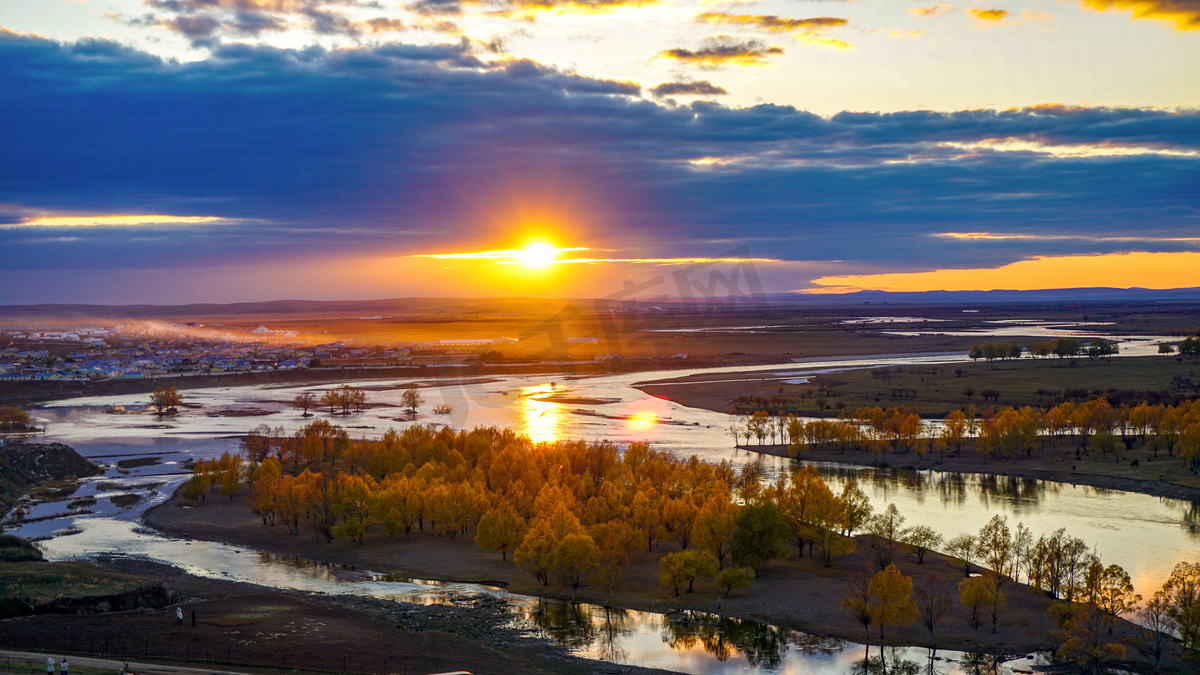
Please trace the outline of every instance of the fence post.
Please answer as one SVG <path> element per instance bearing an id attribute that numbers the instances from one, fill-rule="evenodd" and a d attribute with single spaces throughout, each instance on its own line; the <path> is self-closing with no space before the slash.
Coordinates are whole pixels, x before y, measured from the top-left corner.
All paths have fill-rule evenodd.
<path id="1" fill-rule="evenodd" d="M 388 658 L 386 655 L 384 658 L 383 671 L 383 675 L 387 675 L 388 673 Z"/>

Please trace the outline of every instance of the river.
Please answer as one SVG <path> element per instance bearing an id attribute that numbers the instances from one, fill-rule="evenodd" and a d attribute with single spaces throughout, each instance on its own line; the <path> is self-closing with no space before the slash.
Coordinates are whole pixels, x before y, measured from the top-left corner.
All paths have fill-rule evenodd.
<path id="1" fill-rule="evenodd" d="M 396 586 L 394 582 L 347 582 L 333 577 L 320 565 L 291 566 L 271 557 L 218 544 L 173 540 L 135 525 L 136 513 L 166 496 L 179 479 L 177 463 L 238 450 L 238 436 L 261 423 L 293 431 L 307 422 L 288 404 L 299 392 L 324 390 L 324 385 L 227 387 L 185 391 L 185 403 L 200 406 L 161 420 L 143 408 L 147 395 L 114 396 L 58 401 L 30 412 L 49 423 L 45 441 L 61 441 L 110 467 L 108 482 L 119 476 L 121 484 L 103 486 L 100 478 L 87 481 L 80 495 L 134 493 L 144 496 L 137 506 L 121 509 L 102 498 L 89 516 L 56 518 L 30 524 L 17 533 L 27 536 L 53 536 L 42 544 L 52 559 L 85 557 L 104 552 L 139 555 L 175 564 L 197 574 L 283 587 L 414 599 L 440 596 L 446 589 L 419 584 Z M 1139 592 L 1147 596 L 1160 585 L 1176 562 L 1200 558 L 1194 503 L 1046 481 L 927 471 L 904 472 L 822 463 L 817 468 L 835 489 L 852 478 L 862 485 L 877 509 L 894 502 L 912 525 L 928 524 L 947 537 L 978 530 L 995 512 L 1026 523 L 1036 535 L 1062 527 L 1095 547 L 1107 563 L 1117 563 L 1129 571 Z M 806 361 L 792 365 L 625 374 L 605 377 L 515 376 L 422 383 L 426 411 L 440 403 L 454 408 L 447 415 L 422 414 L 415 423 L 438 423 L 463 428 L 485 425 L 514 427 L 538 441 L 567 438 L 610 439 L 620 443 L 644 440 L 678 455 L 743 464 L 760 456 L 734 449 L 727 415 L 683 406 L 642 394 L 633 384 L 665 377 L 752 370 L 800 378 L 819 370 L 955 362 L 962 356 L 939 354 Z M 760 624 L 717 625 L 640 612 L 624 612 L 619 616 L 620 630 L 605 631 L 596 627 L 612 626 L 612 616 L 600 608 L 584 606 L 567 623 L 580 624 L 580 613 L 587 616 L 584 640 L 567 629 L 562 639 L 581 655 L 697 673 L 847 673 L 861 657 L 861 645 L 828 641 Z M 375 436 L 390 428 L 414 423 L 401 416 L 400 397 L 409 380 L 360 382 L 368 391 L 368 410 L 337 420 L 355 436 Z M 515 616 L 548 616 L 532 607 L 536 599 L 509 595 Z M 777 476 L 792 466 L 789 459 L 763 458 L 768 476 Z M 137 457 L 160 457 L 158 464 L 118 470 L 116 462 Z M 924 663 L 924 650 L 909 649 L 892 656 Z M 63 506 L 41 505 L 33 516 L 52 515 Z M 961 671 L 952 661 L 938 665 L 948 675 Z M 716 655 L 732 643 L 734 659 Z M 114 406 L 125 406 L 127 414 L 108 413 Z M 766 659 L 754 651 L 766 643 Z M 501 592 L 473 587 L 471 592 Z M 566 607 L 553 616 L 568 616 Z"/>

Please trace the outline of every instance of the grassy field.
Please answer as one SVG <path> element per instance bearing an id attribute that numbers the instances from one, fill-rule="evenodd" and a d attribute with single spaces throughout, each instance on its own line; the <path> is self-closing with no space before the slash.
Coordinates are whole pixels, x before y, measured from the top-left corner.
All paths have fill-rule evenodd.
<path id="1" fill-rule="evenodd" d="M 143 587 L 147 583 L 139 577 L 99 568 L 87 563 L 77 562 L 17 562 L 0 564 L 0 597 L 14 597 L 25 598 L 37 606 L 66 598 L 88 598 L 121 594 Z"/>
<path id="2" fill-rule="evenodd" d="M 1163 400 L 1200 393 L 1200 361 L 1168 357 L 1134 357 L 1099 359 L 1024 359 L 991 363 L 981 362 L 950 366 L 877 369 L 845 372 L 829 376 L 835 385 L 832 396 L 826 396 L 828 401 L 842 401 L 850 408 L 866 405 L 894 406 L 900 404 L 917 408 L 924 414 L 942 416 L 951 410 L 973 404 L 983 404 L 983 391 L 994 390 L 1000 395 L 991 402 L 1012 406 L 1036 406 L 1105 394 L 1143 398 L 1159 393 Z"/>
<path id="3" fill-rule="evenodd" d="M 1200 360 L 1165 356 L 1096 359 L 1043 359 L 1023 358 L 1019 360 L 853 370 L 827 374 L 806 384 L 788 384 L 778 379 L 763 378 L 763 373 L 717 382 L 699 382 L 685 386 L 643 385 L 642 390 L 683 404 L 726 412 L 783 411 L 807 416 L 836 415 L 842 408 L 907 406 L 927 417 L 942 417 L 950 411 L 973 405 L 1041 406 L 1105 394 L 1119 401 L 1169 402 L 1200 394 Z M 984 399 L 984 391 L 997 391 L 998 397 Z"/>

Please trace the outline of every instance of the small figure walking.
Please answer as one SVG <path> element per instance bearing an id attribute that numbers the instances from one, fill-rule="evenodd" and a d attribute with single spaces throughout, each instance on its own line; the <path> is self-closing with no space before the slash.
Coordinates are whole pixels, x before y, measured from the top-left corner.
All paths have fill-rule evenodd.
<path id="1" fill-rule="evenodd" d="M 194 627 L 197 625 L 197 619 L 196 610 L 193 608 L 191 611 L 191 626 Z"/>
<path id="2" fill-rule="evenodd" d="M 67 659 L 64 657 L 61 662 L 61 675 L 68 675 L 69 665 Z"/>
<path id="3" fill-rule="evenodd" d="M 177 607 L 176 612 L 177 625 L 183 625 L 183 613 L 181 607 Z"/>
<path id="4" fill-rule="evenodd" d="M 47 667 L 46 669 L 47 675 L 55 675 L 55 663 L 53 657 L 48 657 L 47 662 Z"/>

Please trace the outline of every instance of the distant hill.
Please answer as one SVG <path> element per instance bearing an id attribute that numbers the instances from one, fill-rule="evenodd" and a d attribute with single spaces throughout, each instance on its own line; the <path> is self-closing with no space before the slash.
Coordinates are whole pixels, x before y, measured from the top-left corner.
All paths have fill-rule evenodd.
<path id="1" fill-rule="evenodd" d="M 117 320 L 158 319 L 286 315 L 330 316 L 421 315 L 444 313 L 490 313 L 544 308 L 559 304 L 565 300 L 526 298 L 393 298 L 372 300 L 320 301 L 294 299 L 223 304 L 213 303 L 174 305 L 119 305 L 53 304 L 0 306 L 0 319 L 6 322 L 99 319 Z M 1200 288 L 1159 290 L 1138 288 L 1124 289 L 1097 287 L 1025 291 L 1004 290 L 984 291 L 938 291 L 903 293 L 868 291 L 840 294 L 773 293 L 766 296 L 767 303 L 775 306 L 848 307 L 869 304 L 926 305 L 979 305 L 1073 303 L 1099 304 L 1137 302 L 1186 303 L 1200 302 Z M 584 307 L 590 306 L 591 299 L 568 299 Z M 671 302 L 657 302 L 664 307 L 672 306 Z"/>
<path id="2" fill-rule="evenodd" d="M 842 294 L 812 294 L 794 293 L 769 295 L 770 301 L 785 304 L 835 306 L 870 304 L 904 304 L 923 305 L 962 304 L 1033 304 L 1071 302 L 1095 303 L 1150 302 L 1175 302 L 1188 303 L 1200 301 L 1200 288 L 1161 289 L 1092 287 L 1086 288 L 1048 289 L 1028 291 L 1013 290 L 898 292 L 864 291 Z"/>

